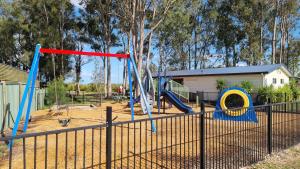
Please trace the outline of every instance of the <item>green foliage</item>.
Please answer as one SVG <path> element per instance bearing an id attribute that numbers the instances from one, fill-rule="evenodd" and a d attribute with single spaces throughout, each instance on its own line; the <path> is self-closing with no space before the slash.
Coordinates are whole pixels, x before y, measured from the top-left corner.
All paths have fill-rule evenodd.
<path id="1" fill-rule="evenodd" d="M 91 83 L 89 84 L 81 84 L 80 87 L 80 91 L 83 92 L 83 91 L 86 92 L 95 93 L 97 92 L 104 93 L 104 86 L 105 85 L 101 84 L 97 86 L 95 85 L 97 84 Z M 74 91 L 74 85 L 76 84 L 66 84 L 65 87 L 67 91 Z M 117 92 L 119 87 L 122 84 L 112 84 L 112 92 Z M 96 88 L 98 87 L 99 89 Z M 101 91 L 98 91 L 99 90 Z"/>
<path id="2" fill-rule="evenodd" d="M 242 81 L 240 85 L 240 87 L 247 91 L 249 93 L 253 90 L 254 86 L 250 81 Z"/>
<path id="3" fill-rule="evenodd" d="M 298 100 L 296 99 L 300 98 L 300 87 L 298 87 L 296 80 L 292 79 L 293 80 L 290 80 L 289 86 L 292 92 L 293 101 L 294 100 Z"/>
<path id="4" fill-rule="evenodd" d="M 282 87 L 275 89 L 274 90 L 273 86 L 265 87 L 261 87 L 257 89 L 258 98 L 258 102 L 261 104 L 267 102 L 268 98 L 270 98 L 273 103 L 278 102 L 293 101 L 298 99 L 300 95 L 300 89 L 296 84 L 294 80 L 290 81 L 290 84 L 287 84 Z"/>
<path id="5" fill-rule="evenodd" d="M 263 104 L 268 102 L 269 99 L 273 100 L 275 96 L 274 89 L 272 85 L 271 86 L 261 87 L 260 86 L 257 90 L 258 98 L 257 98 L 258 100 L 256 101 L 260 103 L 258 104 Z"/>
<path id="6" fill-rule="evenodd" d="M 74 49 L 74 33 L 71 33 L 74 29 L 75 22 L 73 12 L 74 5 L 69 1 L 64 0 L 60 1 L 34 0 L 25 0 L 27 1 L 17 0 L 10 1 L 5 0 L 0 2 L 0 41 L 5 43 L 0 44 L 0 56 L 1 54 L 0 62 L 9 64 L 15 66 L 23 65 L 24 68 L 31 64 L 36 43 L 40 43 L 45 48 L 59 48 Z M 45 83 L 54 79 L 52 60 L 47 54 L 45 57 L 41 57 L 41 61 L 39 67 L 39 73 Z M 71 67 L 71 57 L 57 57 L 54 55 L 54 62 L 56 66 L 55 70 L 57 75 L 64 75 L 70 71 Z"/>
<path id="7" fill-rule="evenodd" d="M 73 91 L 75 88 L 75 84 L 71 83 L 64 85 L 66 86 L 66 90 L 69 91 Z"/>
<path id="8" fill-rule="evenodd" d="M 292 101 L 293 99 L 293 92 L 291 88 L 290 89 L 290 85 L 287 84 L 275 90 L 275 99 L 274 97 L 273 102 L 279 102 Z"/>
<path id="9" fill-rule="evenodd" d="M 216 87 L 219 91 L 220 92 L 224 90 L 227 86 L 227 82 L 223 79 L 219 79 L 215 82 L 217 83 Z"/>
<path id="10" fill-rule="evenodd" d="M 67 100 L 66 97 L 67 89 L 64 83 L 64 81 L 62 77 L 58 78 L 49 83 L 48 87 L 47 88 L 47 94 L 46 99 L 48 104 L 52 105 L 54 104 L 61 105 L 65 104 Z M 57 104 L 56 101 L 56 96 L 57 98 Z"/>

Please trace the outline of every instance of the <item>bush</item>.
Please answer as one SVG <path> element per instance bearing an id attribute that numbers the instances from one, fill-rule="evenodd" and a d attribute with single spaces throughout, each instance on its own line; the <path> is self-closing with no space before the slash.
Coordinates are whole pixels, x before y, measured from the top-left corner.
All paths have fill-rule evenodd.
<path id="1" fill-rule="evenodd" d="M 275 96 L 274 89 L 272 85 L 271 86 L 263 87 L 258 88 L 257 91 L 258 94 L 257 99 L 258 104 L 263 104 L 269 101 L 267 100 L 269 99 L 273 100 Z"/>
<path id="2" fill-rule="evenodd" d="M 75 88 L 75 84 L 73 83 L 68 83 L 70 84 L 65 84 L 67 92 L 68 91 L 73 91 Z"/>
<path id="3" fill-rule="evenodd" d="M 266 103 L 269 97 L 273 103 L 282 102 L 286 102 L 290 101 L 297 100 L 297 98 L 300 94 L 300 90 L 297 86 L 294 81 L 291 81 L 288 85 L 284 85 L 283 87 L 276 89 L 273 88 L 273 86 L 257 88 L 258 96 L 257 102 L 260 104 Z"/>
<path id="4" fill-rule="evenodd" d="M 80 91 L 87 91 L 87 87 L 88 89 L 87 85 L 80 84 Z"/>
<path id="5" fill-rule="evenodd" d="M 283 87 L 279 88 L 275 91 L 275 100 L 273 100 L 277 102 L 281 102 L 292 101 L 293 99 L 293 93 L 289 85 L 284 85 Z"/>
<path id="6" fill-rule="evenodd" d="M 291 80 L 289 84 L 290 88 L 292 92 L 292 94 L 293 100 L 297 100 L 300 95 L 300 89 L 297 85 L 297 82 L 295 80 Z"/>
<path id="7" fill-rule="evenodd" d="M 66 95 L 67 91 L 65 86 L 64 81 L 62 77 L 58 78 L 49 83 L 48 87 L 47 88 L 47 95 L 46 100 L 47 98 L 47 103 L 51 105 L 55 104 L 60 105 L 65 104 L 67 99 L 66 100 Z M 57 96 L 57 104 L 56 101 L 56 94 Z M 56 91 L 55 93 L 55 89 L 56 87 Z"/>
<path id="8" fill-rule="evenodd" d="M 216 84 L 216 88 L 220 91 L 218 92 L 222 92 L 227 86 L 227 82 L 223 79 L 219 79 L 221 80 L 216 80 L 217 86 Z"/>
<path id="9" fill-rule="evenodd" d="M 254 86 L 251 82 L 247 81 L 242 81 L 240 85 L 240 87 L 247 91 L 249 93 L 253 90 Z"/>

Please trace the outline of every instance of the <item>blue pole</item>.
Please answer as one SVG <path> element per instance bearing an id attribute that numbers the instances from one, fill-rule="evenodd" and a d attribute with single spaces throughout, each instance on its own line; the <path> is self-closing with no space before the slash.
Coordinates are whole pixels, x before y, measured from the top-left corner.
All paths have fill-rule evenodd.
<path id="1" fill-rule="evenodd" d="M 18 126 L 20 122 L 22 115 L 24 106 L 26 101 L 29 88 L 30 84 L 30 82 L 32 79 L 33 74 L 37 65 L 37 63 L 36 65 L 39 55 L 39 51 L 41 47 L 40 44 L 37 44 L 35 50 L 33 61 L 31 67 L 31 69 L 29 73 L 25 89 L 23 93 L 22 99 L 21 101 L 21 105 L 20 103 L 18 113 L 17 115 L 14 126 L 12 132 L 12 137 L 16 136 L 18 128 Z M 8 146 L 12 146 L 13 142 L 13 140 L 12 139 Z"/>
<path id="2" fill-rule="evenodd" d="M 152 119 L 152 115 L 150 107 L 148 101 L 147 101 L 145 93 L 142 85 L 141 80 L 139 77 L 139 76 L 135 62 L 133 57 L 130 54 L 130 58 L 133 66 L 133 69 L 135 73 L 138 84 L 140 88 L 141 92 L 142 99 L 143 99 L 146 106 L 146 108 L 149 118 Z M 152 131 L 155 132 L 156 132 L 156 130 L 154 122 L 151 119 Z"/>
<path id="3" fill-rule="evenodd" d="M 30 113 L 33 96 L 35 89 L 35 84 L 37 76 L 38 70 L 39 61 L 40 57 L 40 55 L 39 53 L 37 60 L 36 65 L 34 70 L 32 79 L 31 84 L 31 86 L 29 98 L 28 102 L 26 115 L 25 122 L 23 128 L 23 132 L 26 132 L 28 126 L 28 122 L 30 117 Z"/>
<path id="4" fill-rule="evenodd" d="M 130 97 L 130 101 L 131 115 L 131 119 L 133 122 L 134 118 L 134 112 L 133 97 L 132 82 L 131 71 L 130 64 L 130 60 L 128 57 L 127 61 L 128 75 L 128 76 L 130 91 L 129 90 Z"/>

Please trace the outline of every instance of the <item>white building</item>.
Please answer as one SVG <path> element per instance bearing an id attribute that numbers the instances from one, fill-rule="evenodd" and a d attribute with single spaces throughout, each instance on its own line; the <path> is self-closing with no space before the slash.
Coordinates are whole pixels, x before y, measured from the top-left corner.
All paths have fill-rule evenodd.
<path id="1" fill-rule="evenodd" d="M 268 86 L 272 85 L 276 88 L 281 87 L 284 85 L 289 83 L 289 79 L 293 76 L 284 65 L 278 64 L 274 64 L 272 65 L 248 66 L 235 67 L 219 68 L 203 69 L 193 70 L 171 71 L 166 72 L 166 76 L 171 78 L 176 81 L 186 86 L 190 89 L 190 92 L 204 91 L 205 92 L 218 92 L 216 87 L 217 81 L 222 79 L 226 81 L 228 85 L 240 84 L 243 81 L 248 81 L 252 83 L 255 87 Z M 156 77 L 156 74 L 153 75 Z"/>

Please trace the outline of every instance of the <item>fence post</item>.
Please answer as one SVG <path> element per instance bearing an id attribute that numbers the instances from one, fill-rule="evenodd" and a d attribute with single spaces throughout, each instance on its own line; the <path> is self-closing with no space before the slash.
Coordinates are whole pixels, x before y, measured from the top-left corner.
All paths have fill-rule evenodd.
<path id="1" fill-rule="evenodd" d="M 272 107 L 270 102 L 270 98 L 268 101 L 267 110 L 267 146 L 268 154 L 272 154 Z"/>
<path id="2" fill-rule="evenodd" d="M 285 112 L 287 112 L 287 104 L 286 106 L 287 102 L 287 95 L 286 92 L 284 97 L 285 99 L 284 109 L 285 107 Z"/>
<path id="3" fill-rule="evenodd" d="M 200 169 L 205 169 L 205 106 L 203 100 L 201 103 L 200 121 Z"/>
<path id="4" fill-rule="evenodd" d="M 111 157 L 112 141 L 112 107 L 107 107 L 106 110 L 106 169 L 111 169 Z"/>

